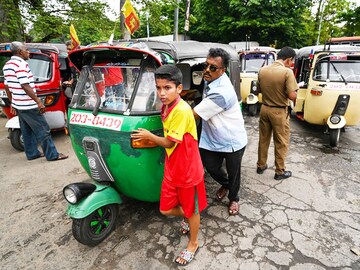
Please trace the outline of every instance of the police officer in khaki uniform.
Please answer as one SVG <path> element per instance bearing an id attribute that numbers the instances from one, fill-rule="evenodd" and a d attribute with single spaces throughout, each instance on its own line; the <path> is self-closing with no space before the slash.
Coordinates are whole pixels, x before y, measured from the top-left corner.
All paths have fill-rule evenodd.
<path id="1" fill-rule="evenodd" d="M 263 104 L 260 111 L 259 130 L 258 158 L 257 165 L 257 173 L 262 174 L 268 168 L 267 161 L 269 145 L 271 140 L 271 136 L 273 135 L 274 146 L 275 150 L 275 165 L 276 167 L 274 180 L 282 180 L 291 177 L 291 171 L 286 171 L 285 160 L 287 154 L 290 137 L 290 129 L 288 107 L 288 99 L 290 99 L 295 103 L 298 87 L 294 74 L 290 68 L 293 64 L 296 53 L 291 47 L 284 47 L 278 52 L 277 60 L 272 65 L 261 68 L 258 75 L 257 88 L 262 94 Z"/>

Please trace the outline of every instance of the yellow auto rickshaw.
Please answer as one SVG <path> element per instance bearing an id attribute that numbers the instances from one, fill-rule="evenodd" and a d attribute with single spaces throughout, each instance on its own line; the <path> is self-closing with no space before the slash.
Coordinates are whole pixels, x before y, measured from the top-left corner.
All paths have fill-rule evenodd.
<path id="1" fill-rule="evenodd" d="M 276 49 L 271 47 L 259 46 L 257 47 L 251 47 L 248 49 L 238 51 L 240 63 L 240 79 L 241 83 L 240 85 L 241 95 L 242 101 L 248 109 L 249 115 L 253 116 L 256 115 L 258 108 L 258 103 L 262 103 L 262 95 L 257 90 L 256 84 L 258 76 L 258 72 L 261 67 L 272 64 L 276 59 Z"/>
<path id="2" fill-rule="evenodd" d="M 326 126 L 330 139 L 330 146 L 334 147 L 338 145 L 341 130 L 346 126 L 350 126 L 359 124 L 360 118 L 360 108 L 359 104 L 360 96 L 360 47 L 355 46 L 333 45 L 327 45 L 325 46 L 316 46 L 304 47 L 297 52 L 294 69 L 295 76 L 300 86 L 297 94 L 297 98 L 293 109 L 299 119 L 303 120 L 311 124 Z"/>

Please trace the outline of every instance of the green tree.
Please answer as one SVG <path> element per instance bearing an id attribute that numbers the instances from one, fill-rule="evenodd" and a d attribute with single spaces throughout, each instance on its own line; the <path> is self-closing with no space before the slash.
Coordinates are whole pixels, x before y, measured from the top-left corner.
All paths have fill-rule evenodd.
<path id="1" fill-rule="evenodd" d="M 344 12 L 340 12 L 338 16 L 338 20 L 340 23 L 344 23 L 344 25 L 342 28 L 342 32 L 344 36 L 360 36 L 360 7 L 359 7 L 352 6 Z"/>

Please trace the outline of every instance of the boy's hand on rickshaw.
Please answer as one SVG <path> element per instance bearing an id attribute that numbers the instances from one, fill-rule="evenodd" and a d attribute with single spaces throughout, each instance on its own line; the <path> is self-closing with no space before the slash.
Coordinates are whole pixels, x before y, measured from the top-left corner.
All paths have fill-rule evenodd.
<path id="1" fill-rule="evenodd" d="M 133 133 L 131 134 L 131 138 L 133 138 L 137 140 L 146 139 L 150 139 L 152 133 L 149 131 L 145 129 L 141 128 L 140 128 L 136 130 L 133 130 Z"/>

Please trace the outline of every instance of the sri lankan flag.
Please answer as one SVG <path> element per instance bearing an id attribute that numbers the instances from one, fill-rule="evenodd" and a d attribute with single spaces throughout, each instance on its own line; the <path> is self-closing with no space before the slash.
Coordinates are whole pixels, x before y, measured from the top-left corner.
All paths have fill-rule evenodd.
<path id="1" fill-rule="evenodd" d="M 73 24 L 71 24 L 70 29 L 70 33 L 72 48 L 72 50 L 76 49 L 80 46 L 80 42 L 77 35 L 74 27 Z"/>
<path id="2" fill-rule="evenodd" d="M 130 1 L 131 0 L 126 0 L 121 10 L 124 15 L 125 19 L 125 25 L 129 32 L 132 34 L 139 28 L 140 24 L 140 22 L 135 10 L 132 5 Z"/>

